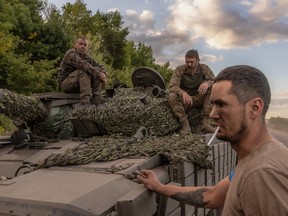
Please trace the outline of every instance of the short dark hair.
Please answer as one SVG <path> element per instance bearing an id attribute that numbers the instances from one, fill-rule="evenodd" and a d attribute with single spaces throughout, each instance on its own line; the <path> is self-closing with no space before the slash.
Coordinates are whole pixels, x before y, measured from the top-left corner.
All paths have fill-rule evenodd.
<path id="1" fill-rule="evenodd" d="M 87 42 L 87 38 L 84 36 L 78 36 L 75 41 L 76 44 L 78 41 L 79 40 L 86 40 Z"/>
<path id="2" fill-rule="evenodd" d="M 232 82 L 231 93 L 236 96 L 240 103 L 246 103 L 251 99 L 256 97 L 260 97 L 264 103 L 263 114 L 264 118 L 267 111 L 268 111 L 269 105 L 271 101 L 271 93 L 269 83 L 265 75 L 261 71 L 256 68 L 246 65 L 237 65 L 228 67 L 221 71 L 215 78 L 214 83 L 221 81 L 227 80 Z"/>
<path id="3" fill-rule="evenodd" d="M 185 55 L 185 59 L 187 57 L 194 58 L 198 60 L 200 60 L 199 55 L 197 50 L 191 49 L 193 50 L 188 50 Z"/>

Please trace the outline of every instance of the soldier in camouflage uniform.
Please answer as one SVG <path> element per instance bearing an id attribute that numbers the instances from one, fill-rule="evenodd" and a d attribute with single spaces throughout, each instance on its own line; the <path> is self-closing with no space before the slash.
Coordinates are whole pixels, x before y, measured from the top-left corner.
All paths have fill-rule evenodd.
<path id="1" fill-rule="evenodd" d="M 68 50 L 63 59 L 60 65 L 60 70 L 59 70 L 57 79 L 61 90 L 66 93 L 76 93 L 80 92 L 81 107 L 83 108 L 96 106 L 106 101 L 101 95 L 101 90 L 103 86 L 107 80 L 107 73 L 102 65 L 98 63 L 87 54 L 88 48 L 88 42 L 86 38 L 83 37 L 76 40 L 74 48 Z"/>
<path id="2" fill-rule="evenodd" d="M 201 128 L 202 132 L 213 132 L 214 128 L 210 125 L 208 117 L 212 107 L 209 101 L 211 87 L 215 78 L 215 76 L 211 70 L 207 65 L 199 63 L 200 59 L 197 50 L 189 50 L 185 56 L 185 60 L 186 64 L 178 66 L 175 70 L 172 76 L 169 87 L 170 94 L 168 100 L 171 108 L 176 116 L 180 122 L 182 127 L 179 133 L 182 135 L 186 135 L 191 133 L 191 129 L 188 120 L 187 111 L 192 108 L 198 108 L 203 109 L 203 118 Z"/>

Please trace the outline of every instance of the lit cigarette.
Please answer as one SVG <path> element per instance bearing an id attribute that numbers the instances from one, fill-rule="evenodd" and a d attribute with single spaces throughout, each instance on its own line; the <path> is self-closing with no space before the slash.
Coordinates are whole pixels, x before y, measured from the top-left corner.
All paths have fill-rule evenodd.
<path id="1" fill-rule="evenodd" d="M 220 128 L 220 126 L 218 126 L 215 131 L 208 143 L 207 145 L 210 145 L 218 132 Z"/>

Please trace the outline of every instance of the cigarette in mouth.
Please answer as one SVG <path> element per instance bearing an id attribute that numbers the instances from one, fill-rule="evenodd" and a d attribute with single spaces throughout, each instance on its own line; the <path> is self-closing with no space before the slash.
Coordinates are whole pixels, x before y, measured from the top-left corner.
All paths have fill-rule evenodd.
<path id="1" fill-rule="evenodd" d="M 218 132 L 220 128 L 220 126 L 218 126 L 215 130 L 215 131 L 212 136 L 207 145 L 210 145 Z"/>

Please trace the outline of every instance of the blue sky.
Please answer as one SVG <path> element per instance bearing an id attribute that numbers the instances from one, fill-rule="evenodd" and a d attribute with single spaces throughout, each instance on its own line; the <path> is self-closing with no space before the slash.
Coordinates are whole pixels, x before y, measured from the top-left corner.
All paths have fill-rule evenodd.
<path id="1" fill-rule="evenodd" d="M 197 49 L 200 55 L 201 62 L 209 65 L 216 75 L 226 67 L 238 64 L 245 64 L 253 66 L 261 70 L 266 75 L 269 80 L 272 93 L 272 101 L 267 117 L 273 117 L 280 116 L 288 118 L 288 0 L 83 0 L 87 7 L 93 14 L 98 10 L 104 12 L 118 10 L 122 15 L 125 27 L 129 27 L 130 32 L 128 39 L 136 42 L 140 41 L 152 47 L 154 56 L 159 64 L 169 61 L 173 69 L 180 64 L 184 64 L 184 55 L 187 50 L 192 49 Z M 75 3 L 75 0 L 48 0 L 48 2 L 54 4 L 60 9 L 66 2 Z"/>

